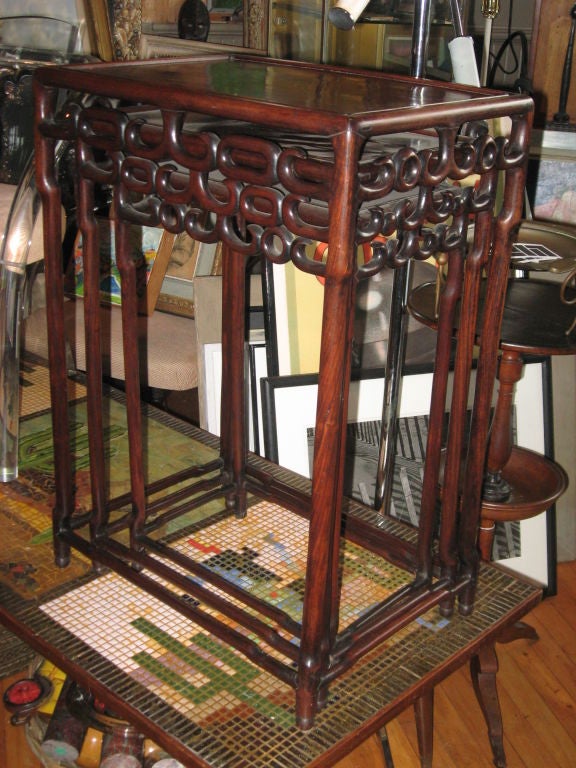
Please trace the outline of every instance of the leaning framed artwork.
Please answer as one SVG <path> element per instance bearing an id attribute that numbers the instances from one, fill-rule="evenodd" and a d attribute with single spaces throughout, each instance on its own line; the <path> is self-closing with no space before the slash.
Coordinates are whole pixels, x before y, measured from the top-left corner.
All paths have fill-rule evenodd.
<path id="1" fill-rule="evenodd" d="M 115 57 L 114 51 L 112 25 L 108 0 L 91 0 L 87 2 L 84 0 L 83 4 L 86 14 L 86 22 L 92 50 L 104 61 L 112 61 Z"/>
<path id="2" fill-rule="evenodd" d="M 537 221 L 546 221 L 572 225 L 576 224 L 576 132 L 556 130 L 535 130 L 532 138 L 527 187 L 527 198 L 532 214 Z"/>
<path id="3" fill-rule="evenodd" d="M 195 313 L 194 302 L 194 278 L 218 274 L 221 269 L 221 255 L 222 247 L 220 242 L 212 243 L 201 243 L 189 236 L 185 231 L 174 237 L 172 248 L 165 269 L 156 304 L 158 310 L 186 317 L 194 317 Z"/>
<path id="4" fill-rule="evenodd" d="M 200 248 L 200 243 L 183 232 L 174 237 L 171 251 L 165 269 L 160 286 L 156 304 L 158 310 L 189 317 L 194 317 L 193 288 L 193 281 L 196 271 Z"/>
<path id="5" fill-rule="evenodd" d="M 174 235 L 159 228 L 133 226 L 129 234 L 132 254 L 136 264 L 139 313 L 149 315 L 156 308 L 164 276 L 174 245 Z M 100 271 L 99 285 L 101 303 L 121 305 L 121 279 L 116 260 L 114 222 L 106 218 L 98 218 Z M 83 237 L 79 232 L 75 239 L 67 283 L 67 291 L 78 297 L 84 297 Z"/>
<path id="6" fill-rule="evenodd" d="M 261 381 L 264 443 L 267 458 L 309 478 L 311 473 L 317 393 L 317 374 L 266 377 Z M 432 373 L 424 367 L 411 367 L 403 377 L 399 413 L 399 426 L 394 473 L 391 514 L 412 525 L 418 522 L 432 380 Z M 345 483 L 345 493 L 368 505 L 374 505 L 384 388 L 383 369 L 373 369 L 357 373 L 350 386 Z M 495 542 L 494 559 L 504 562 L 507 566 L 548 586 L 555 582 L 555 564 L 550 537 L 554 535 L 553 513 L 549 511 L 528 520 L 499 526 Z M 546 408 L 550 396 L 547 390 L 547 362 L 540 361 L 528 362 L 515 393 L 515 441 L 521 446 L 543 453 L 549 453 L 550 444 Z"/>

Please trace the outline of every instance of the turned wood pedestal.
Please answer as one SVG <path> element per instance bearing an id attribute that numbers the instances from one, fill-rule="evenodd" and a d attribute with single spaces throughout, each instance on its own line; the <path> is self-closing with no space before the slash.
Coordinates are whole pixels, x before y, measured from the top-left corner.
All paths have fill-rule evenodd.
<path id="1" fill-rule="evenodd" d="M 507 291 L 500 344 L 501 350 L 498 376 L 499 384 L 497 401 L 492 421 L 483 490 L 482 511 L 478 542 L 482 558 L 487 561 L 491 560 L 495 522 L 518 521 L 535 516 L 550 508 L 566 489 L 567 477 L 563 468 L 546 456 L 513 444 L 513 404 L 516 383 L 521 379 L 525 355 L 576 354 L 576 332 L 568 333 L 573 322 L 574 309 L 560 300 L 560 287 L 557 283 L 528 279 L 511 279 Z M 428 283 L 415 288 L 409 299 L 410 310 L 417 319 L 431 327 L 435 327 L 436 284 Z"/>

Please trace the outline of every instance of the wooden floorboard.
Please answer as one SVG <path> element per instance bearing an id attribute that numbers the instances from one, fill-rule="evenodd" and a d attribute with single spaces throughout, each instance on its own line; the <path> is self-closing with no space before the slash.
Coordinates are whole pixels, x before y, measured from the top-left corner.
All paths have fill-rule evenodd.
<path id="1" fill-rule="evenodd" d="M 499 664 L 498 685 L 504 721 L 505 745 L 509 768 L 574 768 L 576 764 L 576 561 L 558 565 L 558 595 L 544 600 L 527 618 L 540 634 L 539 642 L 521 640 L 498 647 Z M 435 697 L 434 768 L 489 768 L 493 766 L 483 719 L 470 684 L 467 669 L 462 668 L 438 687 Z M 387 726 L 396 768 L 419 768 L 416 734 L 412 713 L 408 710 Z"/>
<path id="2" fill-rule="evenodd" d="M 499 690 L 504 719 L 505 745 L 509 768 L 574 768 L 576 764 L 576 561 L 559 565 L 558 572 L 558 595 L 544 600 L 528 618 L 540 635 L 539 642 L 520 640 L 498 647 L 499 666 Z M 471 686 L 467 669 L 461 669 L 439 686 L 435 695 L 434 768 L 490 768 L 492 761 L 484 723 Z M 28 748 L 23 728 L 11 726 L 8 713 L 2 706 L 0 721 L 0 766 L 8 768 L 43 768 Z M 396 768 L 420 768 L 414 720 L 411 710 L 407 710 L 388 725 L 388 736 Z M 383 768 L 384 762 L 379 745 L 372 740 L 339 764 L 337 768 Z M 15 677 L 0 681 L 2 692 Z"/>

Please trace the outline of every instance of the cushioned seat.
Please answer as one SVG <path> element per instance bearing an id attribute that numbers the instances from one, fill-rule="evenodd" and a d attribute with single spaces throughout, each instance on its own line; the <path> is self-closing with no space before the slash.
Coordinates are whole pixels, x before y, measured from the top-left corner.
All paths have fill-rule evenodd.
<path id="1" fill-rule="evenodd" d="M 141 378 L 143 386 L 163 390 L 184 390 L 196 388 L 198 384 L 196 333 L 193 319 L 157 311 L 149 316 L 140 316 L 138 328 L 140 346 Z M 116 306 L 102 306 L 101 313 L 103 363 L 104 373 L 115 380 L 124 380 L 124 364 L 122 352 L 121 309 Z M 76 369 L 82 371 L 86 370 L 84 313 L 82 298 L 65 302 L 65 320 L 68 340 Z M 26 320 L 24 332 L 24 346 L 27 351 L 43 358 L 48 357 L 48 333 L 45 310 L 42 306 L 33 311 Z"/>

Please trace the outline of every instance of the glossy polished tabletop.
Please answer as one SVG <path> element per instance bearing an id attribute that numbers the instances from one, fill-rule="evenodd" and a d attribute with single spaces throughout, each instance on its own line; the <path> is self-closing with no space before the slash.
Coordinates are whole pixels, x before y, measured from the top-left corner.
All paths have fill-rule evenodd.
<path id="1" fill-rule="evenodd" d="M 356 71 L 334 66 L 309 64 L 242 55 L 219 55 L 108 64 L 85 64 L 46 68 L 36 76 L 42 84 L 73 88 L 107 96 L 144 102 L 166 108 L 193 110 L 209 115 L 253 121 L 256 112 L 260 124 L 327 135 L 352 123 L 365 134 L 376 133 L 385 126 L 386 132 L 401 126 L 404 130 L 452 121 L 465 111 L 468 120 L 477 114 L 483 118 L 529 112 L 533 103 L 529 97 L 369 71 Z"/>

